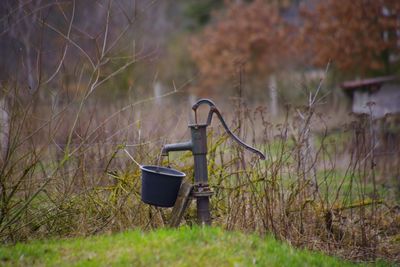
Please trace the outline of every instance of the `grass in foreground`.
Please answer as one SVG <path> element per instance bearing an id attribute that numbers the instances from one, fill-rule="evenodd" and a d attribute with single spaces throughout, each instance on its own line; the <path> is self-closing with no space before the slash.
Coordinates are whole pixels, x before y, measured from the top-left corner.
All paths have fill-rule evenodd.
<path id="1" fill-rule="evenodd" d="M 177 229 L 161 229 L 146 233 L 138 231 L 132 231 L 111 235 L 95 236 L 87 238 L 81 238 L 61 240 L 35 241 L 27 244 L 21 243 L 11 246 L 0 246 L 0 265 L 5 266 L 335 266 L 353 266 L 352 263 L 341 260 L 318 253 L 295 249 L 270 237 L 262 238 L 255 235 L 248 235 L 237 232 L 229 232 L 216 228 L 184 228 Z"/>

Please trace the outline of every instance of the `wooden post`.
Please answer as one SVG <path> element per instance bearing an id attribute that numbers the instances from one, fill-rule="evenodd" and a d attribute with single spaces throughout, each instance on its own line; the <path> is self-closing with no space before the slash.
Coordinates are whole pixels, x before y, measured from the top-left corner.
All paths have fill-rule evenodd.
<path id="1" fill-rule="evenodd" d="M 189 206 L 191 198 L 191 194 L 193 187 L 193 185 L 189 183 L 185 182 L 183 182 L 178 193 L 178 196 L 172 211 L 171 217 L 169 221 L 169 226 L 172 227 L 178 227 L 182 219 L 185 212 Z"/>
<path id="2" fill-rule="evenodd" d="M 10 125 L 9 116 L 9 112 L 7 104 L 6 97 L 2 97 L 4 98 L 0 98 L 0 161 L 1 161 L 5 160 L 7 151 L 8 150 L 9 140 L 9 129 Z"/>
<path id="3" fill-rule="evenodd" d="M 273 117 L 276 117 L 278 113 L 278 100 L 277 85 L 276 78 L 274 74 L 273 74 L 269 76 L 268 87 L 269 91 L 270 103 L 270 107 L 271 113 Z"/>

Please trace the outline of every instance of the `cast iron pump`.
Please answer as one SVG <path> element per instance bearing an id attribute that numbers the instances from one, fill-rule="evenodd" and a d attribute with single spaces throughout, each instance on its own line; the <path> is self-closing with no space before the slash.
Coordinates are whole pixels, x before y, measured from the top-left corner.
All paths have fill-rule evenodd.
<path id="1" fill-rule="evenodd" d="M 207 138 L 206 129 L 211 123 L 213 115 L 216 114 L 226 132 L 239 144 L 248 150 L 258 155 L 261 159 L 265 159 L 265 155 L 260 151 L 246 144 L 237 137 L 228 127 L 219 111 L 213 102 L 208 99 L 199 99 L 192 107 L 195 117 L 195 123 L 188 126 L 191 131 L 191 140 L 187 142 L 168 144 L 164 145 L 162 151 L 162 155 L 165 156 L 171 151 L 191 151 L 194 158 L 194 185 L 192 195 L 197 201 L 197 216 L 199 224 L 204 224 L 211 225 L 211 218 L 209 206 L 209 198 L 213 193 L 208 184 L 207 161 L 206 154 L 207 156 Z M 207 118 L 206 124 L 199 124 L 197 121 L 197 110 L 199 106 L 204 104 L 208 105 L 210 108 Z"/>

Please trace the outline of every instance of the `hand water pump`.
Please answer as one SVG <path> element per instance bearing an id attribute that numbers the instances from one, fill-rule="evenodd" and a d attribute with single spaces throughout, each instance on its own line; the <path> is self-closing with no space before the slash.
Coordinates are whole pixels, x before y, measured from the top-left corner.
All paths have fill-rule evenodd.
<path id="1" fill-rule="evenodd" d="M 206 129 L 211 123 L 213 115 L 216 114 L 221 123 L 228 135 L 240 145 L 246 149 L 258 155 L 261 159 L 265 159 L 265 155 L 260 151 L 246 144 L 237 137 L 228 127 L 219 111 L 213 102 L 208 99 L 201 99 L 192 106 L 195 117 L 195 123 L 188 126 L 191 131 L 191 140 L 186 142 L 163 145 L 162 155 L 165 156 L 172 151 L 191 151 L 194 158 L 194 185 L 191 194 L 192 197 L 196 198 L 197 202 L 197 216 L 199 224 L 204 224 L 211 225 L 211 218 L 209 204 L 209 198 L 213 193 L 208 184 L 207 159 L 206 157 L 207 153 L 207 136 Z M 210 108 L 207 118 L 206 124 L 199 124 L 197 120 L 197 109 L 204 104 L 208 105 Z"/>

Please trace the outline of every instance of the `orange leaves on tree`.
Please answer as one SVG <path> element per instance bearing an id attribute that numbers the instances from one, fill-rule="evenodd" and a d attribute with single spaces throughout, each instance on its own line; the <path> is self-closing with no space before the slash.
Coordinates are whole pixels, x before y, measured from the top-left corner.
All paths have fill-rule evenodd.
<path id="1" fill-rule="evenodd" d="M 364 75 L 371 71 L 379 71 L 389 72 L 390 56 L 400 53 L 400 1 L 396 0 L 326 0 L 316 2 L 316 7 L 312 10 L 303 9 L 303 13 L 305 20 L 302 37 L 305 50 L 311 52 L 311 59 L 316 66 L 324 66 L 331 58 L 337 68 L 343 71 L 348 71 L 354 74 Z"/>
<path id="2" fill-rule="evenodd" d="M 201 85 L 212 86 L 218 85 L 231 80 L 237 72 L 239 66 L 249 76 L 258 77 L 266 77 L 269 72 L 279 70 L 302 62 L 303 66 L 325 67 L 331 59 L 339 71 L 352 75 L 365 75 L 371 72 L 393 72 L 396 58 L 399 64 L 400 52 L 400 0 L 331 0 L 305 1 L 301 13 L 301 19 L 291 24 L 281 15 L 282 7 L 270 1 L 255 0 L 250 3 L 231 3 L 221 12 L 214 16 L 215 21 L 205 28 L 203 32 L 192 40 L 190 50 L 191 56 L 196 63 L 201 75 Z M 295 2 L 290 7 L 296 7 Z"/>
<path id="3" fill-rule="evenodd" d="M 232 78 L 240 65 L 246 73 L 253 76 L 262 75 L 277 68 L 281 64 L 283 56 L 288 54 L 289 35 L 290 27 L 282 19 L 276 6 L 269 5 L 262 1 L 256 0 L 249 4 L 231 4 L 221 18 L 207 27 L 201 35 L 192 40 L 190 52 L 200 71 L 204 85 L 214 85 L 222 83 Z"/>

